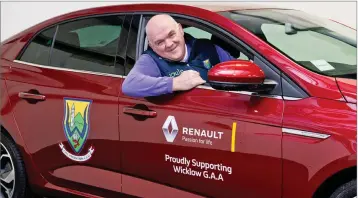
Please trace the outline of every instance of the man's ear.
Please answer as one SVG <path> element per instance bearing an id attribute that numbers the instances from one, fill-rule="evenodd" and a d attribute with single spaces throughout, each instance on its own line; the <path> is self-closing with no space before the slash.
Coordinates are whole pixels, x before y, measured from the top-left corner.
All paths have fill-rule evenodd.
<path id="1" fill-rule="evenodd" d="M 182 27 L 180 23 L 178 23 L 179 28 L 178 26 L 180 34 L 183 35 L 184 35 L 184 32 Z"/>
<path id="2" fill-rule="evenodd" d="M 153 48 L 152 45 L 151 39 L 150 41 L 148 34 L 147 36 L 148 46 L 152 48 Z"/>

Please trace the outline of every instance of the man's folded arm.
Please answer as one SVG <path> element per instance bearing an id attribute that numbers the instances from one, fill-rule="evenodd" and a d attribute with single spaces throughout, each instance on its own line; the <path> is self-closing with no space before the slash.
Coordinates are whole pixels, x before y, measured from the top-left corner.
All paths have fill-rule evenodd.
<path id="1" fill-rule="evenodd" d="M 225 62 L 230 60 L 234 60 L 237 58 L 232 57 L 229 53 L 220 47 L 216 45 L 215 46 L 216 50 L 218 54 L 220 61 L 221 62 Z"/>
<path id="2" fill-rule="evenodd" d="M 172 93 L 173 83 L 173 78 L 169 77 L 162 77 L 158 67 L 154 60 L 150 56 L 145 54 L 146 55 L 141 55 L 130 72 L 129 73 L 123 83 L 122 88 L 122 92 L 126 95 L 133 97 L 144 97 L 161 95 L 165 94 Z"/>

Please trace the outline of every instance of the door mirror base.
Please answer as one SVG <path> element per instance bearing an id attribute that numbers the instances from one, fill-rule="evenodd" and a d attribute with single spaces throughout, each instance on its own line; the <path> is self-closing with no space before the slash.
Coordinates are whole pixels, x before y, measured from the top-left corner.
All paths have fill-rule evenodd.
<path id="1" fill-rule="evenodd" d="M 209 82 L 210 86 L 215 89 L 219 90 L 232 91 L 246 91 L 260 93 L 268 93 L 274 89 L 278 83 L 272 80 L 265 79 L 263 83 L 259 84 L 251 83 L 237 83 L 213 82 Z"/>

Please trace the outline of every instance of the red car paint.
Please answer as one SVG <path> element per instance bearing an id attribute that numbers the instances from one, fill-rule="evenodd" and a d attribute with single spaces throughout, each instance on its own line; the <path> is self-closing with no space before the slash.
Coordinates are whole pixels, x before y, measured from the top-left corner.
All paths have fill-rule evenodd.
<path id="1" fill-rule="evenodd" d="M 58 196 L 75 195 L 86 197 L 116 197 L 123 194 L 146 197 L 299 197 L 311 197 L 322 184 L 333 175 L 343 170 L 356 166 L 356 80 L 350 81 L 323 76 L 310 71 L 297 64 L 248 31 L 224 17 L 207 10 L 180 5 L 136 4 L 88 9 L 56 17 L 28 29 L 3 42 L 0 67 L 1 77 L 1 124 L 9 133 L 19 147 L 25 163 L 30 185 L 35 192 Z M 44 28 L 64 20 L 93 15 L 141 11 L 178 13 L 203 19 L 224 29 L 242 40 L 278 68 L 306 91 L 311 97 L 294 101 L 199 88 L 169 96 L 135 99 L 124 95 L 121 90 L 122 78 L 56 70 L 49 68 L 33 66 L 13 61 L 35 34 Z M 87 152 L 93 146 L 94 150 L 92 158 L 85 162 L 74 162 L 65 157 L 61 151 L 59 144 L 70 147 L 63 132 L 64 107 L 63 102 L 65 97 L 93 100 L 90 111 L 91 128 L 83 152 Z M 214 179 L 173 173 L 174 158 L 221 164 L 232 169 L 231 175 L 226 171 L 214 171 Z M 178 127 L 183 133 L 177 135 L 173 143 L 168 142 L 162 132 L 163 125 L 170 115 L 175 117 Z M 324 140 L 283 133 L 284 128 L 316 132 L 322 132 L 330 137 Z M 42 95 L 46 96 L 46 100 L 32 104 L 18 97 L 20 92 L 30 92 L 35 89 Z M 122 111 L 139 104 L 148 107 L 143 112 L 154 111 L 152 118 L 143 118 Z M 212 137 L 199 144 L 193 144 L 194 131 L 200 129 L 207 135 Z M 193 171 L 199 168 L 190 167 Z M 222 174 L 222 181 L 218 174 Z"/>
<path id="2" fill-rule="evenodd" d="M 215 67 L 208 72 L 208 77 L 210 81 L 221 81 L 235 83 L 255 83 L 259 84 L 264 82 L 265 77 L 264 72 L 256 65 L 255 64 L 248 61 L 234 60 L 236 61 L 229 61 L 215 65 Z"/>
<path id="3" fill-rule="evenodd" d="M 357 103 L 357 91 L 356 82 L 355 80 L 339 78 L 336 78 L 338 86 L 342 93 L 342 94 L 349 103 Z"/>

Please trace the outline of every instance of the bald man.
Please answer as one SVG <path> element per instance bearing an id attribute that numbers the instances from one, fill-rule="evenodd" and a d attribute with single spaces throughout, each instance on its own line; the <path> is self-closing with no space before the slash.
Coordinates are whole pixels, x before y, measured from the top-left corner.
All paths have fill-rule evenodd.
<path id="1" fill-rule="evenodd" d="M 205 83 L 207 79 L 207 73 L 210 68 L 218 63 L 234 59 L 232 56 L 221 48 L 213 44 L 208 39 L 195 39 L 189 36 L 184 37 L 184 32 L 180 24 L 175 21 L 171 16 L 164 14 L 160 14 L 152 17 L 148 22 L 146 27 L 146 31 L 148 42 L 150 48 L 141 55 L 126 78 L 122 86 L 123 93 L 129 96 L 136 97 L 141 97 L 156 96 L 175 92 L 176 91 L 184 91 L 189 90 L 197 86 Z"/>

